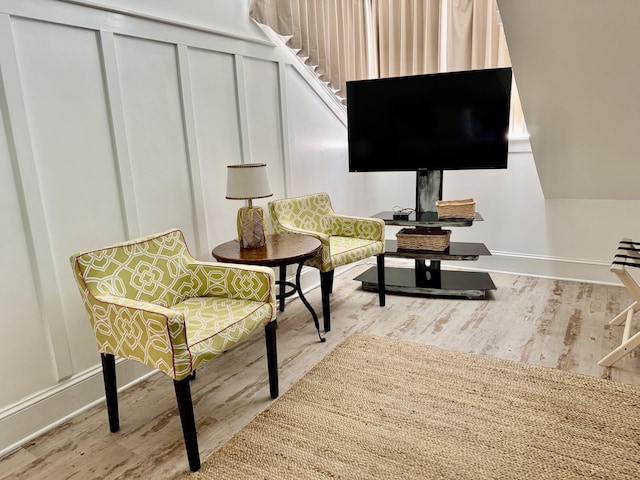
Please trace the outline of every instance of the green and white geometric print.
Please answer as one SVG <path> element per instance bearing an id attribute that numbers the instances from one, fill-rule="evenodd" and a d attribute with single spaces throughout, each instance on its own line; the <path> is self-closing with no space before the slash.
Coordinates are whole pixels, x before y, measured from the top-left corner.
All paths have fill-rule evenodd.
<path id="1" fill-rule="evenodd" d="M 275 319 L 275 275 L 271 268 L 196 261 L 189 253 L 181 231 L 173 229 L 166 232 L 71 256 L 71 265 L 99 347 L 100 352 L 135 360 L 160 370 L 177 380 L 187 377 L 204 361 L 213 358 L 247 337 L 251 332 Z"/>
<path id="2" fill-rule="evenodd" d="M 324 272 L 330 271 L 339 266 L 348 264 L 383 253 L 385 246 L 385 225 L 383 220 L 371 218 L 349 216 L 336 214 L 332 207 L 329 195 L 325 193 L 318 193 L 305 196 L 269 201 L 269 207 L 274 233 L 299 233 L 314 236 L 322 242 L 322 250 L 317 256 L 304 263 L 317 268 Z"/>

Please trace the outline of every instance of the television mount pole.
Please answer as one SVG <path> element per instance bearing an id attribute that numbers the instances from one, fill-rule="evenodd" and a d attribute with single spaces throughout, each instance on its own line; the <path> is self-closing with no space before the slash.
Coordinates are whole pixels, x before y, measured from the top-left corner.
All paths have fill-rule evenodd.
<path id="1" fill-rule="evenodd" d="M 436 202 L 442 199 L 443 170 L 430 170 L 420 169 L 417 171 L 416 186 L 416 220 L 419 220 L 422 216 L 428 212 L 437 213 Z"/>

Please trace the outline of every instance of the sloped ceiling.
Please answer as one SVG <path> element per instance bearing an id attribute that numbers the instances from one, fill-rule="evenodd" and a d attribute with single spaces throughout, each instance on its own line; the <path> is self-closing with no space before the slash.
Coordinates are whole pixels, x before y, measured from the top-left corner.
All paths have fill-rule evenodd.
<path id="1" fill-rule="evenodd" d="M 532 150 L 545 198 L 602 199 L 640 199 L 640 0 L 498 0 L 515 77 L 529 131 Z"/>

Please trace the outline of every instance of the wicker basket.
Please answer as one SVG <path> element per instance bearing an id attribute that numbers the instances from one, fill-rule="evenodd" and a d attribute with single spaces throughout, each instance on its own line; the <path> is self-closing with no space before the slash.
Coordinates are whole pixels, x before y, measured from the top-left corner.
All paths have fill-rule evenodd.
<path id="1" fill-rule="evenodd" d="M 475 219 L 475 210 L 476 202 L 473 198 L 469 199 L 441 201 L 437 201 L 436 205 L 439 219 L 451 219 L 455 218 L 466 219 Z"/>
<path id="2" fill-rule="evenodd" d="M 416 250 L 443 251 L 449 247 L 451 230 L 432 228 L 419 227 L 417 228 L 400 230 L 396 235 L 397 239 L 397 249 Z"/>

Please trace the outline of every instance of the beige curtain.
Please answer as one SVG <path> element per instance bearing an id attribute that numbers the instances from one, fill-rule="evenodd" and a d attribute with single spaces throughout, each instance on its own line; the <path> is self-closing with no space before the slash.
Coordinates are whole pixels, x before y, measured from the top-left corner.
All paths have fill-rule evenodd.
<path id="1" fill-rule="evenodd" d="M 504 64 L 506 49 L 502 27 L 494 0 L 371 0 L 376 18 L 376 29 L 379 52 L 379 73 L 381 77 L 508 66 Z"/>
<path id="2" fill-rule="evenodd" d="M 428 73 L 511 66 L 503 30 L 495 0 L 254 0 L 249 14 L 258 22 L 267 25 L 286 39 L 287 43 L 344 101 L 347 81 Z M 519 134 L 527 133 L 517 91 L 514 85 L 512 109 L 511 132 Z"/>
<path id="3" fill-rule="evenodd" d="M 372 30 L 373 40 L 377 45 L 378 54 L 377 77 L 388 77 L 439 72 L 440 46 L 440 22 L 441 0 L 371 0 L 373 22 L 371 26 Z"/>

